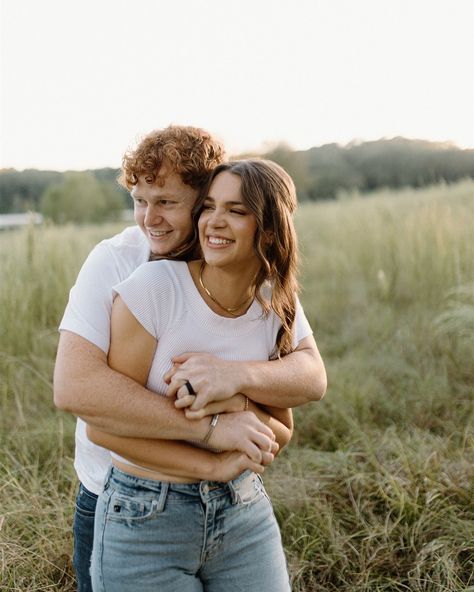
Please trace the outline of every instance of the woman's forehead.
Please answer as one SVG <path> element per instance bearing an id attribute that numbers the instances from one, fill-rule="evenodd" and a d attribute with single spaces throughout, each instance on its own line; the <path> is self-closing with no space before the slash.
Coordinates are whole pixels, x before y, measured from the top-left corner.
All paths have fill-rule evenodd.
<path id="1" fill-rule="evenodd" d="M 214 178 L 209 189 L 207 197 L 216 200 L 228 202 L 229 201 L 233 201 L 237 203 L 242 203 L 241 188 L 241 181 L 239 176 L 224 170 Z"/>

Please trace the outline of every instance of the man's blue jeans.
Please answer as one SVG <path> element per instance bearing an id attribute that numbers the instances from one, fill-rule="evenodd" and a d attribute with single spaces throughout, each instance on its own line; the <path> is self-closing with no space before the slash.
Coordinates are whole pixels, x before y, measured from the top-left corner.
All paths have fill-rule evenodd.
<path id="1" fill-rule="evenodd" d="M 113 468 L 97 505 L 91 573 L 94 592 L 254 592 L 289 592 L 290 586 L 279 529 L 269 500 L 259 476 L 248 471 L 227 484 L 205 481 L 189 484 L 168 483 L 134 477 Z"/>
<path id="2" fill-rule="evenodd" d="M 81 483 L 79 489 L 76 499 L 76 506 L 74 518 L 73 532 L 74 536 L 74 550 L 73 561 L 77 579 L 77 592 L 92 592 L 92 587 L 90 573 L 90 567 L 94 534 L 94 522 L 97 499 L 98 496 L 87 490 Z"/>

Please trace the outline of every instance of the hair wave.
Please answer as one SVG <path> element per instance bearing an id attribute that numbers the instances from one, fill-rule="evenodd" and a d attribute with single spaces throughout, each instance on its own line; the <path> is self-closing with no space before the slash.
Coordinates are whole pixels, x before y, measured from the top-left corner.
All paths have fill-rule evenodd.
<path id="1" fill-rule="evenodd" d="M 297 206 L 296 190 L 292 179 L 284 169 L 272 161 L 261 159 L 248 159 L 239 161 L 233 161 L 221 164 L 215 168 L 194 210 L 195 226 L 212 181 L 222 172 L 227 171 L 240 177 L 242 199 L 257 220 L 257 230 L 254 242 L 254 248 L 261 265 L 256 279 L 255 288 L 256 297 L 263 307 L 266 315 L 271 307 L 281 320 L 282 325 L 278 334 L 274 354 L 277 358 L 293 351 L 293 336 L 296 311 L 296 296 L 299 289 L 297 278 L 298 256 L 298 245 L 293 219 L 293 214 Z M 260 290 L 266 280 L 270 282 L 272 289 L 271 303 L 267 301 Z"/>

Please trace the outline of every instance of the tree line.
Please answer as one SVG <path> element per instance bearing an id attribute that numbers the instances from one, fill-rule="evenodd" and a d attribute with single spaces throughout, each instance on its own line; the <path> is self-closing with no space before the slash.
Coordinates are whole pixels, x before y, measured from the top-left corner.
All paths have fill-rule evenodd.
<path id="1" fill-rule="evenodd" d="M 73 222 L 79 223 L 94 222 L 101 222 L 118 218 L 122 210 L 130 206 L 128 193 L 115 182 L 119 170 L 109 168 L 80 172 L 72 171 L 66 172 L 30 170 L 20 171 L 9 169 L 0 171 L 0 213 L 16 213 L 31 211 L 41 212 L 45 217 L 56 223 Z"/>
<path id="2" fill-rule="evenodd" d="M 292 176 L 295 181 L 300 201 L 310 200 L 335 199 L 341 192 L 354 190 L 364 193 L 385 187 L 395 188 L 406 187 L 420 187 L 444 182 L 451 183 L 463 178 L 474 178 L 474 150 L 462 150 L 450 144 L 400 138 L 359 143 L 354 142 L 342 147 L 336 144 L 329 144 L 303 151 L 293 151 L 285 145 L 277 146 L 265 156 L 282 165 Z"/>
<path id="3" fill-rule="evenodd" d="M 262 155 L 281 164 L 294 178 L 300 202 L 336 198 L 343 192 L 352 191 L 369 192 L 382 187 L 398 188 L 403 187 L 419 187 L 442 182 L 451 183 L 465 177 L 474 178 L 474 150 L 463 150 L 449 144 L 399 138 L 369 142 L 351 143 L 345 146 L 329 144 L 298 152 L 283 144 L 279 144 Z M 56 223 L 71 222 L 100 222 L 118 217 L 121 210 L 132 206 L 128 194 L 116 182 L 118 170 L 111 167 L 81 172 L 65 172 L 30 170 L 20 171 L 5 169 L 0 171 L 0 213 L 38 211 Z"/>

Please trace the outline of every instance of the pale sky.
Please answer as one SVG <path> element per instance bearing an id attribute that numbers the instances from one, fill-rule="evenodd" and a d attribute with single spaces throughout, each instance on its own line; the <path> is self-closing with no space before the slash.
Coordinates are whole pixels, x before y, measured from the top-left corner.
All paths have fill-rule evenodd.
<path id="1" fill-rule="evenodd" d="M 344 144 L 354 139 L 367 140 L 398 136 L 453 142 L 462 147 L 474 147 L 474 0 L 75 0 L 1 0 L 1 99 L 0 168 L 79 169 L 120 165 L 121 155 L 141 134 L 172 123 L 205 127 L 222 140 L 230 153 L 255 150 L 283 140 L 297 150 L 332 142 Z"/>

